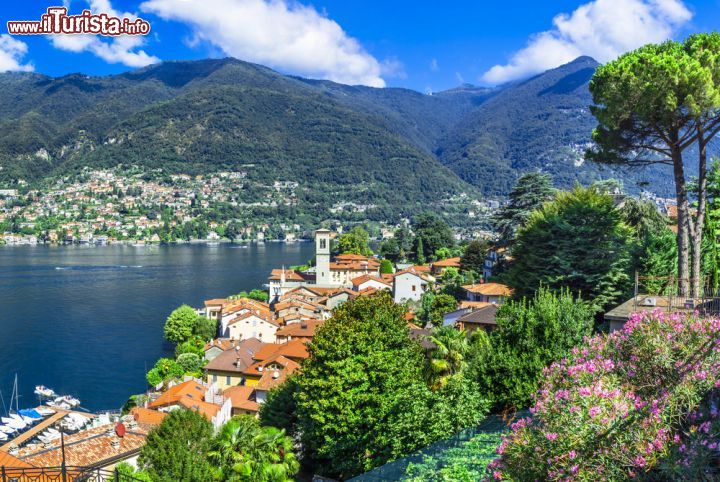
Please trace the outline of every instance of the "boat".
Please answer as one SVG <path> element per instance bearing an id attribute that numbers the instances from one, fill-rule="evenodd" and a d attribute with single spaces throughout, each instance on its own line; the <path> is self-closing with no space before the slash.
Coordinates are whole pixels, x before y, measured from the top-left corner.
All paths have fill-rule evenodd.
<path id="1" fill-rule="evenodd" d="M 17 419 L 9 417 L 0 417 L 0 421 L 2 422 L 8 426 L 14 429 L 22 429 L 26 427 L 27 425 L 21 420 L 18 421 Z"/>
<path id="2" fill-rule="evenodd" d="M 2 441 L 9 439 L 8 434 L 1 432 L 0 433 L 0 440 L 4 440 Z"/>
<path id="3" fill-rule="evenodd" d="M 18 422 L 23 424 L 23 427 L 30 425 L 31 424 L 27 421 L 21 416 L 17 414 L 11 412 L 10 417 Z"/>
<path id="4" fill-rule="evenodd" d="M 80 400 L 76 398 L 69 395 L 63 395 L 65 396 L 60 396 L 54 399 L 55 403 L 60 404 L 65 404 L 69 406 L 70 407 L 75 407 L 80 405 Z"/>
<path id="5" fill-rule="evenodd" d="M 17 431 L 13 428 L 6 425 L 0 425 L 0 432 L 6 433 L 7 434 L 11 434 Z"/>
<path id="6" fill-rule="evenodd" d="M 17 415 L 28 425 L 30 425 L 34 424 L 37 420 L 27 416 L 21 414 Z"/>
<path id="7" fill-rule="evenodd" d="M 63 401 L 57 402 L 59 401 L 50 401 L 46 404 L 52 407 L 68 410 L 72 408 L 69 404 Z"/>
<path id="8" fill-rule="evenodd" d="M 39 407 L 34 410 L 42 416 L 50 416 L 55 414 L 56 413 L 53 409 L 43 407 Z"/>
<path id="9" fill-rule="evenodd" d="M 39 385 L 35 387 L 34 393 L 39 396 L 47 398 L 50 398 L 56 396 L 56 394 L 53 390 L 42 385 Z"/>
<path id="10" fill-rule="evenodd" d="M 28 417 L 36 421 L 42 419 L 43 415 L 36 409 L 22 409 L 17 412 L 24 417 Z"/>

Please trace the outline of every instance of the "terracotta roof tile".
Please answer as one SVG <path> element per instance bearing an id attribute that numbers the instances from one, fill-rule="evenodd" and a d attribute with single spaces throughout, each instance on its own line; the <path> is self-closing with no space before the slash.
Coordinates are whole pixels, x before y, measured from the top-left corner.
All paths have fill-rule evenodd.
<path id="1" fill-rule="evenodd" d="M 466 285 L 462 286 L 466 291 L 487 296 L 510 296 L 514 293 L 509 287 L 503 284 L 497 283 L 478 283 L 480 284 Z"/>
<path id="2" fill-rule="evenodd" d="M 66 464 L 73 466 L 103 466 L 104 462 L 125 455 L 129 457 L 137 453 L 144 444 L 150 427 L 146 425 L 139 424 L 136 428 L 128 429 L 124 437 L 118 437 L 115 433 L 115 424 L 108 424 L 79 432 L 65 437 L 65 450 Z M 55 441 L 49 447 L 25 448 L 19 450 L 18 457 L 30 464 L 37 467 L 59 467 L 62 462 L 62 455 L 60 441 Z M 112 444 L 119 441 L 117 445 Z"/>

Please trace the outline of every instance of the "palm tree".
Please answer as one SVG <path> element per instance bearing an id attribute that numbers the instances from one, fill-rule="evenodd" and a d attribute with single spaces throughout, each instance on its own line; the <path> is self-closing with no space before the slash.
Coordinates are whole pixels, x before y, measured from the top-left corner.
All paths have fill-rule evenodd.
<path id="1" fill-rule="evenodd" d="M 292 477 L 298 472 L 300 465 L 293 451 L 293 443 L 291 438 L 285 435 L 285 431 L 272 427 L 261 427 L 257 419 L 250 416 L 238 416 L 233 418 L 223 426 L 213 443 L 213 448 L 208 454 L 208 458 L 219 466 L 218 480 L 227 481 L 285 482 L 293 480 Z"/>
<path id="2" fill-rule="evenodd" d="M 450 377 L 459 372 L 465 367 L 465 356 L 467 355 L 469 347 L 465 330 L 459 330 L 451 326 L 437 327 L 428 338 L 435 346 L 429 351 L 426 370 L 426 379 L 431 389 L 436 390 L 442 388 Z"/>
<path id="3" fill-rule="evenodd" d="M 285 431 L 274 427 L 262 427 L 253 439 L 251 452 L 253 453 L 252 470 L 253 480 L 264 482 L 288 482 L 293 480 L 292 476 L 298 472 L 300 465 L 293 451 L 293 443 L 291 438 L 285 435 Z"/>

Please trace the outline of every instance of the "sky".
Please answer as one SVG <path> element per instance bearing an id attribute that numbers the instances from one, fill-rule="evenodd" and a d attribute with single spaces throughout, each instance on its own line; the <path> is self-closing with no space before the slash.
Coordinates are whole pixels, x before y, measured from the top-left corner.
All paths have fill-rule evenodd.
<path id="1" fill-rule="evenodd" d="M 494 1 L 463 1 L 441 2 L 394 0 L 85 0 L 29 0 L 21 2 L 4 2 L 0 8 L 0 71 L 33 71 L 53 76 L 79 72 L 91 75 L 111 75 L 162 61 L 231 57 L 266 65 L 282 73 L 378 87 L 402 87 L 424 92 L 436 92 L 465 83 L 490 86 L 521 79 L 566 63 L 583 54 L 604 62 L 646 43 L 682 38 L 694 32 L 720 30 L 720 0 L 610 0 L 572 1 L 567 0 L 498 2 Z M 86 10 L 131 18 L 141 17 L 152 24 L 148 36 L 107 37 L 86 35 L 23 36 L 7 34 L 6 21 L 39 20 L 47 7 L 64 5 L 72 15 Z"/>

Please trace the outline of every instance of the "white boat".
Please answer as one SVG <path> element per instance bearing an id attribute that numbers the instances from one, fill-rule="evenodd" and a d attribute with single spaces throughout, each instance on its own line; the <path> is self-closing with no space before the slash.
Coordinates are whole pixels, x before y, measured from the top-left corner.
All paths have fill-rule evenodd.
<path id="1" fill-rule="evenodd" d="M 20 420 L 20 421 L 17 420 L 13 418 L 7 417 L 0 417 L 0 421 L 7 425 L 8 426 L 14 429 L 21 429 L 26 427 L 26 424 Z"/>
<path id="2" fill-rule="evenodd" d="M 18 415 L 27 425 L 31 425 L 35 423 L 36 421 L 36 420 L 26 416 L 22 415 Z"/>
<path id="3" fill-rule="evenodd" d="M 17 430 L 13 428 L 6 425 L 0 425 L 0 432 L 8 434 L 11 434 L 15 432 Z"/>
<path id="4" fill-rule="evenodd" d="M 7 433 L 0 432 L 0 440 L 7 440 L 9 438 Z"/>
<path id="5" fill-rule="evenodd" d="M 54 400 L 56 404 L 66 404 L 70 407 L 75 407 L 80 405 L 80 400 L 76 398 L 69 395 L 63 395 L 65 396 L 60 396 L 56 398 Z"/>
<path id="6" fill-rule="evenodd" d="M 56 412 L 53 410 L 48 408 L 42 407 L 36 408 L 36 410 L 39 414 L 40 414 L 44 416 L 50 416 L 55 414 Z"/>
<path id="7" fill-rule="evenodd" d="M 10 414 L 9 417 L 17 421 L 17 423 L 21 424 L 24 426 L 20 428 L 24 428 L 26 426 L 31 425 L 26 421 L 25 421 L 23 417 L 17 414 Z"/>
<path id="8" fill-rule="evenodd" d="M 40 385 L 35 387 L 35 389 L 34 393 L 39 396 L 48 398 L 53 397 L 57 394 L 53 390 L 42 385 Z"/>

